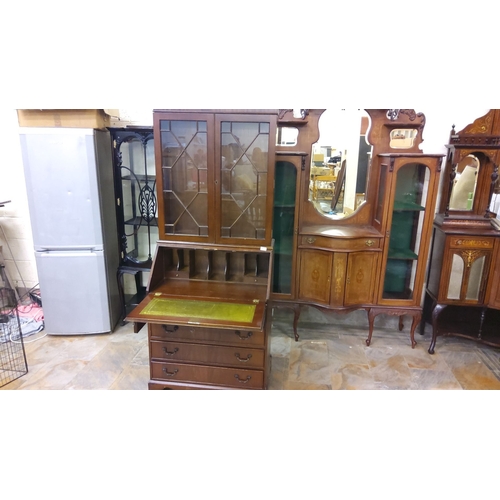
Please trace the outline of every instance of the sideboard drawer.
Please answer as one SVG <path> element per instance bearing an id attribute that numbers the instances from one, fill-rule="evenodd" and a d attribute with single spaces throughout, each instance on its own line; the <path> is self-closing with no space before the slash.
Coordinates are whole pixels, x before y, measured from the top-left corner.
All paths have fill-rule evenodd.
<path id="1" fill-rule="evenodd" d="M 265 335 L 263 330 L 237 330 L 213 328 L 170 325 L 149 324 L 151 339 L 180 341 L 181 342 L 190 342 L 213 343 L 227 345 L 265 347 Z"/>
<path id="2" fill-rule="evenodd" d="M 302 236 L 300 240 L 302 248 L 312 248 L 343 251 L 353 251 L 375 249 L 379 249 L 380 245 L 380 238 L 333 238 L 321 236 Z"/>
<path id="3" fill-rule="evenodd" d="M 158 381 L 198 383 L 244 389 L 264 389 L 264 371 L 260 370 L 247 370 L 234 368 L 216 367 L 175 363 L 163 363 L 152 361 L 151 365 L 152 379 Z"/>
<path id="4" fill-rule="evenodd" d="M 258 349 L 251 349 L 239 347 L 224 347 L 213 345 L 193 344 L 178 342 L 169 342 L 151 341 L 151 359 L 157 361 L 196 363 L 219 366 L 239 367 L 264 369 L 264 350 Z"/>

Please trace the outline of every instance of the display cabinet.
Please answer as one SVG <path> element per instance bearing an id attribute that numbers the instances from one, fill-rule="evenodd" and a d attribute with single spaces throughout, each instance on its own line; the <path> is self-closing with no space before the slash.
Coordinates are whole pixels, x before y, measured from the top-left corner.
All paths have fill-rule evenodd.
<path id="1" fill-rule="evenodd" d="M 494 311 L 500 309 L 499 283 L 500 279 L 500 226 L 491 208 L 492 195 L 498 186 L 498 168 L 500 160 L 500 110 L 491 110 L 484 116 L 479 118 L 457 133 L 453 127 L 450 137 L 440 210 L 434 222 L 433 248 L 427 283 L 425 309 L 426 318 L 432 325 L 433 333 L 429 353 L 434 354 L 438 336 L 455 335 L 500 347 L 500 335 L 495 324 L 497 316 Z"/>
<path id="2" fill-rule="evenodd" d="M 152 263 L 152 259 L 158 238 L 156 189 L 156 172 L 154 158 L 154 139 L 152 127 L 128 127 L 126 128 L 110 128 L 113 149 L 113 153 L 117 221 L 120 246 L 120 259 L 118 271 L 118 279 L 122 308 L 122 319 L 145 297 L 147 279 Z M 124 283 L 127 275 L 134 278 L 132 283 Z"/>
<path id="3" fill-rule="evenodd" d="M 145 298 L 128 316 L 138 329 L 147 324 L 150 355 L 150 389 L 266 389 L 269 370 L 269 334 L 270 316 L 268 309 L 273 273 L 273 253 L 272 238 L 276 127 L 278 110 L 156 110 L 154 114 L 155 153 L 157 178 L 159 239 Z M 286 248 L 286 231 L 283 227 L 280 244 Z M 289 200 L 284 194 L 281 204 L 284 210 Z"/>
<path id="4" fill-rule="evenodd" d="M 424 281 L 430 242 L 432 224 L 435 211 L 436 194 L 443 155 L 427 155 L 415 153 L 391 153 L 378 155 L 379 186 L 374 223 L 374 227 L 385 235 L 384 247 L 381 259 L 380 279 L 378 285 L 376 304 L 369 312 L 369 336 L 366 343 L 370 346 L 375 316 L 379 314 L 390 314 L 398 316 L 409 315 L 413 317 L 410 335 L 412 346 L 417 345 L 414 337 L 416 327 L 421 320 Z"/>
<path id="5" fill-rule="evenodd" d="M 366 110 L 350 143 L 359 146 L 359 151 L 349 150 L 347 158 L 341 162 L 345 168 L 342 184 L 344 195 L 343 206 L 352 200 L 353 208 L 332 211 L 330 206 L 325 212 L 311 194 L 309 179 L 313 163 L 310 155 L 303 158 L 297 189 L 294 225 L 296 236 L 293 241 L 294 258 L 291 293 L 287 296 L 273 296 L 273 306 L 288 306 L 294 310 L 294 338 L 299 339 L 297 327 L 302 307 L 307 305 L 339 313 L 346 313 L 359 309 L 367 310 L 369 322 L 369 333 L 366 343 L 370 346 L 376 317 L 381 314 L 400 316 L 399 326 L 403 329 L 403 318 L 410 315 L 413 319 L 410 332 L 412 347 L 416 346 L 414 333 L 422 315 L 422 304 L 425 270 L 429 252 L 430 234 L 443 155 L 423 154 L 420 149 L 426 116 L 413 110 L 381 110 Z M 318 141 L 320 121 L 325 110 L 306 110 L 301 119 L 292 118 L 292 110 L 284 110 L 277 126 L 295 126 L 299 132 L 296 146 L 287 148 L 288 154 L 311 150 L 314 143 Z M 354 166 L 348 159 L 360 158 Z M 277 181 L 276 192 L 280 189 Z"/>

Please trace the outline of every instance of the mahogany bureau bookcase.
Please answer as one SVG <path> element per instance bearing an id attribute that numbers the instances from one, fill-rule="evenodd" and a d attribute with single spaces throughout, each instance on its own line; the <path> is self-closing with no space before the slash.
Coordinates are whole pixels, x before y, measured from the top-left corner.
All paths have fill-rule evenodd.
<path id="1" fill-rule="evenodd" d="M 158 208 L 159 240 L 152 266 L 146 297 L 127 317 L 136 323 L 136 330 L 146 323 L 148 327 L 151 372 L 150 389 L 266 389 L 269 370 L 269 336 L 270 314 L 268 306 L 272 276 L 272 220 L 277 110 L 156 110 L 154 114 L 154 127 Z"/>

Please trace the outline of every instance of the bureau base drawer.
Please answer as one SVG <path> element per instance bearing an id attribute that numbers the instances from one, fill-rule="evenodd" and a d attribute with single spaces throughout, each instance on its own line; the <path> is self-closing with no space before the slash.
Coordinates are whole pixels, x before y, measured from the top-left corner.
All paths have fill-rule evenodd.
<path id="1" fill-rule="evenodd" d="M 151 339 L 191 342 L 211 343 L 240 346 L 249 346 L 264 347 L 265 343 L 265 335 L 263 330 L 236 330 L 215 328 L 197 327 L 171 325 L 149 324 L 149 329 Z"/>
<path id="2" fill-rule="evenodd" d="M 154 381 L 153 380 L 148 383 L 148 390 L 236 390 L 234 388 L 219 386 L 189 383 L 177 383 L 169 382 L 171 383 Z"/>
<path id="3" fill-rule="evenodd" d="M 230 347 L 211 345 L 183 343 L 181 342 L 171 342 L 151 341 L 151 359 L 157 361 L 180 362 L 209 365 L 235 367 L 264 369 L 264 350 L 241 347 Z"/>
<path id="4" fill-rule="evenodd" d="M 153 381 L 178 383 L 183 382 L 199 384 L 216 385 L 244 389 L 264 389 L 264 371 L 258 370 L 246 370 L 234 368 L 216 367 L 175 363 L 163 363 L 151 361 L 151 373 Z"/>

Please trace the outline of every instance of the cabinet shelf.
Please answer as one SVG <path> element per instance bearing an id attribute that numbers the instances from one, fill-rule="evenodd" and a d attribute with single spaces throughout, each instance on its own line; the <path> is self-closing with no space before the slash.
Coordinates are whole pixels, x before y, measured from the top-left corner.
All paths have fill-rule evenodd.
<path id="1" fill-rule="evenodd" d="M 425 207 L 422 206 L 415 203 L 395 201 L 393 207 L 393 211 L 397 212 L 412 211 L 425 211 Z"/>
<path id="2" fill-rule="evenodd" d="M 292 256 L 294 251 L 293 242 L 293 235 L 290 236 L 286 235 L 282 235 L 278 243 L 275 242 L 274 251 L 275 255 L 279 255 L 286 256 L 284 255 Z"/>
<path id="3" fill-rule="evenodd" d="M 410 250 L 393 250 L 389 249 L 388 258 L 388 259 L 397 260 L 418 260 L 418 255 L 413 252 Z"/>
<path id="4" fill-rule="evenodd" d="M 153 175 L 137 174 L 133 175 L 125 175 L 121 177 L 122 180 L 133 181 L 138 180 L 142 182 L 150 181 L 155 183 L 156 177 L 157 176 Z"/>
<path id="5" fill-rule="evenodd" d="M 125 225 L 131 225 L 136 226 L 143 225 L 147 226 L 147 222 L 141 217 L 136 217 L 129 219 L 124 222 Z M 157 218 L 155 218 L 150 222 L 150 226 L 158 226 L 158 222 Z"/>

